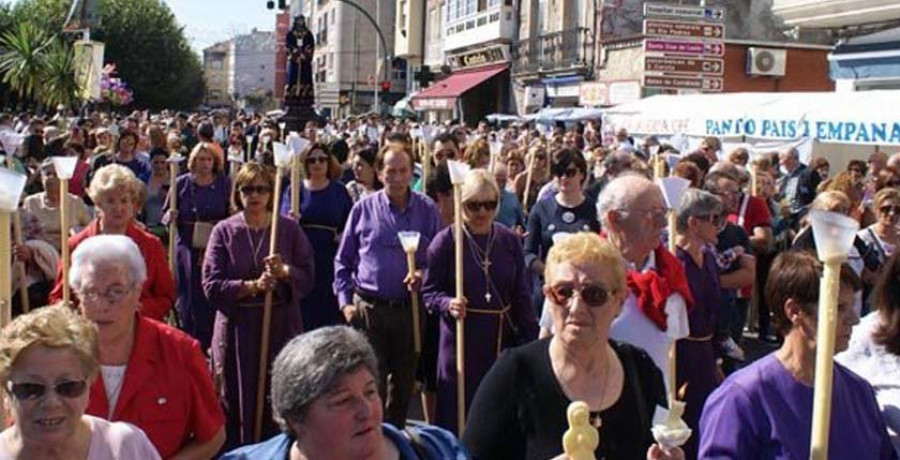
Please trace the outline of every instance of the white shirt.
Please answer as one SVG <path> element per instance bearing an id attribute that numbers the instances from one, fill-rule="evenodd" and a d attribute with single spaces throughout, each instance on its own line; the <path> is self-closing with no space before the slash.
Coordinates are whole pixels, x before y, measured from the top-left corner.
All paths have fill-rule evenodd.
<path id="1" fill-rule="evenodd" d="M 109 403 L 109 413 L 108 417 L 112 417 L 120 394 L 125 372 L 127 366 L 107 366 L 101 365 L 100 367 L 108 403 Z"/>
<path id="2" fill-rule="evenodd" d="M 876 344 L 872 338 L 872 334 L 880 323 L 880 314 L 876 311 L 864 317 L 858 325 L 854 327 L 848 349 L 834 357 L 837 361 L 869 382 L 873 388 L 893 445 L 898 454 L 900 454 L 900 356 L 888 352 L 883 345 Z"/>

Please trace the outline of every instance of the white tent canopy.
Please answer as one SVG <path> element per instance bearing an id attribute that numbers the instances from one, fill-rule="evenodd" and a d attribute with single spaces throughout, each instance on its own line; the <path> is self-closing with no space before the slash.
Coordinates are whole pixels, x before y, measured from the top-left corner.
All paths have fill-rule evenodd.
<path id="1" fill-rule="evenodd" d="M 807 92 L 795 93 L 738 93 L 683 95 L 660 95 L 606 109 L 604 116 L 605 122 L 639 135 L 655 135 L 715 136 L 724 138 L 761 139 L 791 141 L 806 139 L 829 143 L 890 146 L 900 146 L 900 90 L 841 93 Z"/>

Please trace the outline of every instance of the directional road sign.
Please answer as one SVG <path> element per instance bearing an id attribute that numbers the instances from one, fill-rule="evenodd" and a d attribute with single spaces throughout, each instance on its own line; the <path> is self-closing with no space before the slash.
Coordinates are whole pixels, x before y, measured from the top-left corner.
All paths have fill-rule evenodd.
<path id="1" fill-rule="evenodd" d="M 681 40 L 659 39 L 646 39 L 644 42 L 644 51 L 647 53 L 662 53 L 668 55 L 680 55 L 703 56 L 719 57 L 724 56 L 725 48 L 724 43 L 699 40 Z"/>
<path id="2" fill-rule="evenodd" d="M 683 73 L 705 75 L 724 75 L 724 61 L 721 59 L 712 59 L 674 56 L 645 56 L 645 72 L 655 73 L 657 72 L 666 74 L 675 73 Z"/>
<path id="3" fill-rule="evenodd" d="M 644 75 L 644 87 L 650 88 L 673 89 L 688 89 L 712 92 L 721 92 L 723 89 L 723 79 L 719 77 L 702 77 L 680 76 L 666 76 Z"/>
<path id="4" fill-rule="evenodd" d="M 656 17 L 670 17 L 682 19 L 713 21 L 723 21 L 725 18 L 725 12 L 723 8 L 688 5 L 666 4 L 644 3 L 644 15 Z"/>
<path id="5" fill-rule="evenodd" d="M 723 40 L 725 35 L 725 27 L 721 24 L 715 24 L 700 22 L 686 22 L 666 20 L 646 19 L 644 22 L 644 35 L 653 37 L 674 38 L 697 38 L 717 40 Z"/>

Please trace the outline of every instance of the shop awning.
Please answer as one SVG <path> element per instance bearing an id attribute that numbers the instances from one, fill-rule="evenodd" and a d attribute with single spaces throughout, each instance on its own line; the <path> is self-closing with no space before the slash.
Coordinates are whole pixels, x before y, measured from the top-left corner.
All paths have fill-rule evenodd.
<path id="1" fill-rule="evenodd" d="M 504 71 L 508 68 L 508 64 L 501 64 L 470 70 L 458 71 L 448 77 L 433 84 L 412 97 L 412 104 L 415 109 L 420 111 L 431 110 L 452 110 L 455 106 L 457 99 L 465 93 Z"/>

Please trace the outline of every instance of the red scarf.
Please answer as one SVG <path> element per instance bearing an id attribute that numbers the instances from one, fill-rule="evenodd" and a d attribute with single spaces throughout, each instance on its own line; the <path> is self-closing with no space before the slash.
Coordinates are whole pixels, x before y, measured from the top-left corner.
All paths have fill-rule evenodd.
<path id="1" fill-rule="evenodd" d="M 668 298 L 676 292 L 684 298 L 688 312 L 693 308 L 693 300 L 683 267 L 676 257 L 669 253 L 661 243 L 654 251 L 656 266 L 655 270 L 649 270 L 645 272 L 634 270 L 627 272 L 627 286 L 636 297 L 638 305 L 644 314 L 659 328 L 663 331 L 667 331 L 667 316 L 665 312 L 665 308 Z"/>

